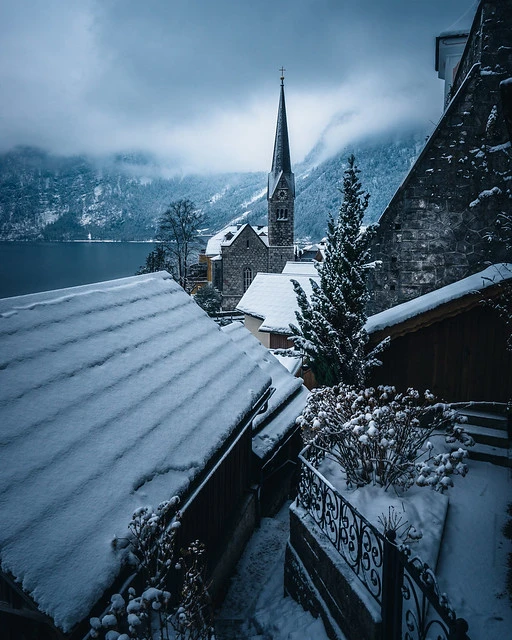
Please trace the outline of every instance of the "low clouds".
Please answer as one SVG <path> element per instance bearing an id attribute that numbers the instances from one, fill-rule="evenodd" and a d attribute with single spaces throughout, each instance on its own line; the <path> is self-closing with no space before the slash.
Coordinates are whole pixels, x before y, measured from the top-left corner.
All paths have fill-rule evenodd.
<path id="1" fill-rule="evenodd" d="M 210 0 L 83 0 L 78 4 L 60 0 L 4 0 L 0 9 L 0 150 L 19 144 L 34 145 L 62 154 L 85 153 L 97 155 L 138 150 L 155 154 L 172 169 L 183 171 L 267 170 L 271 155 L 279 88 L 279 65 L 287 67 L 286 91 L 293 159 L 299 162 L 321 138 L 324 155 L 332 154 L 349 141 L 400 126 L 426 125 L 440 116 L 442 88 L 433 68 L 435 35 L 452 24 L 473 2 L 461 0 L 414 3 L 391 0 L 361 0 L 357 3 L 340 0 L 248 1 Z"/>

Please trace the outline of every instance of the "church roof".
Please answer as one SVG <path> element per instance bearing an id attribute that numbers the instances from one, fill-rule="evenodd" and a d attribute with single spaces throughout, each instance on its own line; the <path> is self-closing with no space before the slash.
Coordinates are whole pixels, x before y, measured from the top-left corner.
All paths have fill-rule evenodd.
<path id="1" fill-rule="evenodd" d="M 209 240 L 204 254 L 209 257 L 217 256 L 222 253 L 222 247 L 230 246 L 241 233 L 247 224 L 242 225 L 230 225 L 222 229 Z M 260 238 L 264 244 L 268 245 L 268 226 L 257 226 L 251 225 L 253 230 Z"/>
<path id="2" fill-rule="evenodd" d="M 285 101 L 284 84 L 281 84 L 276 131 L 273 156 L 271 172 L 274 173 L 281 171 L 285 173 L 291 173 L 291 164 L 289 144 Z"/>
<path id="3" fill-rule="evenodd" d="M 221 247 L 227 247 L 232 245 L 241 234 L 242 234 L 246 227 L 250 227 L 254 232 L 262 241 L 268 247 L 268 227 L 264 226 L 254 226 L 245 224 L 240 226 L 234 234 L 228 233 L 225 238 L 221 243 Z"/>
<path id="4" fill-rule="evenodd" d="M 113 537 L 124 537 L 134 509 L 142 505 L 157 505 L 176 494 L 186 496 L 199 482 L 270 384 L 270 376 L 236 346 L 165 271 L 84 286 L 0 300 L 0 537 L 1 570 L 11 573 L 60 628 L 67 631 L 84 618 L 118 574 L 125 552 L 112 546 Z"/>

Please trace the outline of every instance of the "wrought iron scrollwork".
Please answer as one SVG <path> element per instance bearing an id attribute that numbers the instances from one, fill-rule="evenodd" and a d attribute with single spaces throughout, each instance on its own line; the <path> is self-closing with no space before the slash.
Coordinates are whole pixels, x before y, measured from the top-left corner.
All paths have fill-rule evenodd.
<path id="1" fill-rule="evenodd" d="M 303 506 L 376 601 L 382 607 L 383 584 L 389 584 L 389 575 L 383 576 L 384 554 L 389 543 L 379 531 L 324 478 L 317 468 L 325 454 L 309 444 L 299 455 L 301 467 L 297 501 Z M 401 563 L 403 570 L 395 572 L 402 577 L 394 582 L 402 596 L 401 611 L 401 629 L 394 630 L 393 637 L 400 637 L 406 640 L 469 640 L 467 634 L 468 626 L 464 619 L 458 619 L 445 594 L 440 591 L 435 575 L 430 568 L 417 557 L 410 558 L 407 550 L 393 545 L 396 550 L 397 568 Z"/>
<path id="2" fill-rule="evenodd" d="M 371 595 L 380 603 L 382 583 L 383 540 L 381 535 L 318 471 L 309 460 L 304 457 L 301 453 L 301 474 L 299 484 L 298 498 L 303 507 L 307 510 L 326 536 L 365 586 Z"/>

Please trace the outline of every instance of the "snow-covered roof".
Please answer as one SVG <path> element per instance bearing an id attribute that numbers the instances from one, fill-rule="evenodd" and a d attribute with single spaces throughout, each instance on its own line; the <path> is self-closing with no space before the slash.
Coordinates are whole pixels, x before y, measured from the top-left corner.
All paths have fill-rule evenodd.
<path id="1" fill-rule="evenodd" d="M 205 254 L 207 256 L 215 256 L 221 254 L 221 247 L 222 243 L 227 235 L 231 234 L 235 235 L 239 227 L 236 225 L 230 225 L 217 232 L 213 237 L 209 239 L 206 247 Z"/>
<path id="2" fill-rule="evenodd" d="M 268 402 L 268 407 L 266 411 L 255 418 L 253 422 L 254 431 L 253 442 L 253 451 L 261 458 L 265 458 L 295 425 L 296 419 L 304 408 L 308 392 L 301 379 L 292 375 L 256 337 L 239 322 L 234 322 L 222 329 L 237 345 L 243 351 L 255 361 L 264 372 L 272 377 L 272 386 L 275 390 Z"/>
<path id="3" fill-rule="evenodd" d="M 222 250 L 222 247 L 230 246 L 243 231 L 247 226 L 251 226 L 254 231 L 260 238 L 264 244 L 268 245 L 268 227 L 264 226 L 253 226 L 245 224 L 241 225 L 231 225 L 226 227 L 213 236 L 208 242 L 205 252 L 205 256 L 215 256 L 221 254 Z"/>
<path id="4" fill-rule="evenodd" d="M 288 371 L 294 375 L 298 373 L 302 363 L 302 359 L 300 355 L 295 356 L 291 355 L 283 355 L 272 350 L 270 350 L 273 355 L 280 364 L 285 367 Z"/>
<path id="5" fill-rule="evenodd" d="M 470 33 L 471 28 L 479 2 L 480 1 L 476 1 L 448 28 L 440 33 L 440 37 L 449 37 L 466 36 Z"/>
<path id="6" fill-rule="evenodd" d="M 444 304 L 512 278 L 512 264 L 496 264 L 478 273 L 446 286 L 371 316 L 367 320 L 365 327 L 368 333 L 372 333 L 400 323 L 436 308 Z"/>
<path id="7" fill-rule="evenodd" d="M 155 505 L 177 493 L 183 495 L 202 479 L 205 468 L 269 386 L 270 376 L 240 350 L 172 279 L 166 271 L 56 291 L 0 300 L 0 554 L 3 571 L 12 573 L 34 600 L 66 632 L 85 616 L 118 573 L 125 552 L 113 549 L 113 537 L 124 537 L 134 508 L 146 504 Z"/>
<path id="8" fill-rule="evenodd" d="M 304 262 L 294 261 L 288 261 L 285 265 L 282 271 L 283 274 L 288 274 L 316 276 L 319 274 L 315 266 L 315 262 L 311 261 Z"/>
<path id="9" fill-rule="evenodd" d="M 268 402 L 267 412 L 257 415 L 253 422 L 253 428 L 257 431 L 259 425 L 263 422 L 292 395 L 303 386 L 302 379 L 292 375 L 256 337 L 240 322 L 235 322 L 223 327 L 223 330 L 239 347 L 243 351 L 253 359 L 265 373 L 272 377 L 272 386 L 275 390 Z"/>
<path id="10" fill-rule="evenodd" d="M 291 280 L 297 280 L 309 298 L 312 292 L 310 280 L 319 280 L 318 275 L 313 276 L 290 274 L 280 274 L 258 273 L 237 306 L 237 310 L 264 320 L 258 330 L 264 332 L 278 333 L 289 335 L 290 331 L 289 325 L 297 323 L 295 313 L 298 309 L 297 298 Z"/>

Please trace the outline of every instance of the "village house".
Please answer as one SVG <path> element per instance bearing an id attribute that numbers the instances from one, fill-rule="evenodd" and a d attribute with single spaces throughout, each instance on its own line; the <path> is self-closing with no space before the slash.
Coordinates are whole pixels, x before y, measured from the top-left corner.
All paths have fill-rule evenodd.
<path id="1" fill-rule="evenodd" d="M 287 349 L 293 346 L 289 338 L 292 334 L 290 324 L 297 324 L 295 313 L 298 309 L 297 298 L 293 287 L 292 280 L 297 280 L 309 297 L 312 291 L 310 280 L 319 281 L 318 274 L 313 263 L 288 262 L 283 273 L 276 274 L 258 273 L 237 306 L 237 310 L 244 314 L 244 324 L 251 333 L 256 336 L 265 347 L 272 349 Z"/>
<path id="2" fill-rule="evenodd" d="M 252 459 L 253 421 L 269 402 L 273 372 L 265 371 L 227 336 L 164 271 L 113 281 L 0 300 L 0 337 L 2 344 L 0 375 L 0 500 L 0 624 L 2 639 L 39 638 L 84 638 L 90 614 L 98 615 L 131 572 L 125 565 L 127 551 L 113 542 L 126 537 L 133 510 L 180 496 L 183 515 L 181 533 L 183 544 L 198 538 L 206 544 L 213 591 L 221 590 L 256 522 L 258 510 Z M 274 401 L 276 413 L 280 403 L 302 393 L 299 382 L 281 367 L 282 400 Z"/>
<path id="3" fill-rule="evenodd" d="M 365 327 L 370 335 L 370 346 L 375 346 L 386 337 L 390 339 L 389 347 L 381 354 L 382 366 L 375 369 L 372 378 L 372 384 L 391 384 L 402 390 L 411 387 L 430 390 L 438 397 L 451 402 L 469 402 L 508 403 L 512 392 L 512 355 L 507 349 L 507 329 L 503 320 L 489 303 L 503 293 L 503 288 L 512 282 L 512 264 L 497 264 L 471 276 L 369 317 Z"/>

